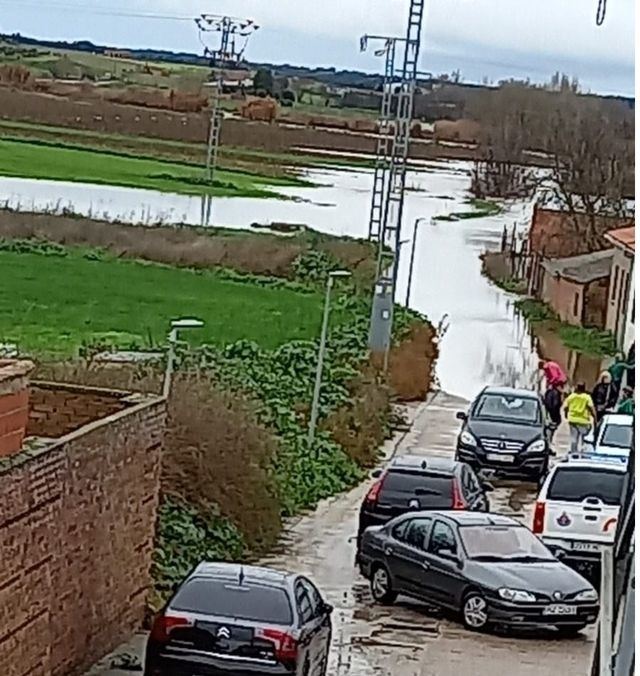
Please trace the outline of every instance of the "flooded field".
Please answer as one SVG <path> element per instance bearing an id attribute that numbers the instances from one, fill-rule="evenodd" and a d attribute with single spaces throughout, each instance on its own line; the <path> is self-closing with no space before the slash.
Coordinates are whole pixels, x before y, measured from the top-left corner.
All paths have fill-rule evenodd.
<path id="1" fill-rule="evenodd" d="M 403 239 L 411 239 L 415 219 L 424 218 L 419 227 L 410 306 L 445 327 L 437 373 L 442 389 L 454 395 L 470 398 L 487 383 L 532 386 L 535 381 L 539 350 L 566 366 L 570 374 L 583 371 L 597 373 L 600 365 L 570 354 L 551 335 L 533 339 L 528 326 L 513 310 L 513 297 L 492 285 L 482 276 L 479 256 L 484 250 L 498 248 L 504 224 L 525 228 L 530 219 L 531 203 L 509 205 L 501 215 L 453 221 L 432 220 L 436 217 L 470 209 L 468 192 L 470 164 L 463 162 L 431 162 L 421 170 L 408 173 Z M 280 191 L 287 199 L 203 198 L 108 186 L 2 178 L 0 182 L 0 203 L 24 211 L 68 211 L 100 219 L 146 224 L 170 223 L 247 228 L 254 224 L 267 225 L 274 222 L 301 223 L 323 232 L 365 238 L 367 234 L 372 173 L 365 170 L 310 169 L 303 175 L 318 185 L 314 188 L 284 188 Z M 396 300 L 404 303 L 409 269 L 410 244 L 402 249 Z"/>

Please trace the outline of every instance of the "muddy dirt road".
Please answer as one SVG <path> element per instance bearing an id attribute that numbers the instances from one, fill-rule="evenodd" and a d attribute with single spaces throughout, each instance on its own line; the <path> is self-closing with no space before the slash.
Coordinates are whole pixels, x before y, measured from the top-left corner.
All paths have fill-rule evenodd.
<path id="1" fill-rule="evenodd" d="M 354 536 L 359 505 L 369 486 L 365 484 L 344 495 L 323 502 L 316 511 L 291 522 L 277 550 L 261 563 L 274 567 L 298 571 L 311 577 L 335 607 L 333 643 L 329 676 L 478 676 L 503 673 L 512 676 L 584 676 L 588 673 L 594 642 L 593 630 L 580 634 L 576 639 L 557 639 L 551 634 L 533 638 L 525 636 L 473 634 L 465 630 L 457 621 L 423 605 L 401 599 L 392 608 L 373 605 L 367 581 L 361 577 L 354 566 Z M 428 404 L 412 409 L 415 424 L 405 437 L 389 444 L 388 453 L 452 453 L 458 428 L 455 412 L 466 407 L 464 400 L 438 393 Z M 536 487 L 518 483 L 496 483 L 496 491 L 491 494 L 492 510 L 530 522 Z M 139 635 L 119 652 L 141 657 L 145 636 Z M 113 657 L 109 657 L 90 676 L 123 676 L 125 672 L 109 668 Z"/>

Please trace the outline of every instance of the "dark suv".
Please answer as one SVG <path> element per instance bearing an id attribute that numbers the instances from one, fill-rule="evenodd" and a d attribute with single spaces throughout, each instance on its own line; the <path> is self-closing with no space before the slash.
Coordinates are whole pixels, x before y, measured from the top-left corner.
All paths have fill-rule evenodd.
<path id="1" fill-rule="evenodd" d="M 490 469 L 505 475 L 517 475 L 538 480 L 547 473 L 551 450 L 546 436 L 544 404 L 537 393 L 529 390 L 499 387 L 486 387 L 470 406 L 469 413 L 458 412 L 457 417 L 464 422 L 457 441 L 456 458 L 471 465 L 475 470 Z"/>
<path id="2" fill-rule="evenodd" d="M 261 676 L 322 676 L 326 674 L 331 636 L 331 606 L 325 603 L 314 584 L 303 576 L 257 567 L 218 563 L 201 563 L 184 581 L 155 620 L 147 643 L 144 676 L 238 676 L 242 675 Z"/>
<path id="3" fill-rule="evenodd" d="M 489 502 L 485 492 L 493 489 L 489 484 L 480 482 L 477 476 L 469 466 L 452 458 L 433 456 L 407 455 L 394 458 L 384 470 L 378 470 L 373 474 L 377 479 L 368 492 L 361 506 L 359 518 L 358 543 L 366 527 L 383 525 L 392 518 L 411 510 L 458 510 L 489 511 Z"/>

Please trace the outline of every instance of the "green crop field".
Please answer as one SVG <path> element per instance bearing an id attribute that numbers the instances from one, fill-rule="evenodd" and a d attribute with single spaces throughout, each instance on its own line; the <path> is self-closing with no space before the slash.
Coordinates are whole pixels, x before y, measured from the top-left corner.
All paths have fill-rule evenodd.
<path id="1" fill-rule="evenodd" d="M 132 345 L 141 347 L 164 342 L 171 318 L 196 316 L 206 322 L 203 329 L 190 332 L 195 343 L 210 342 L 221 344 L 242 339 L 254 341 L 266 348 L 273 348 L 286 341 L 313 338 L 318 334 L 323 299 L 315 293 L 303 293 L 287 288 L 263 287 L 251 281 L 231 281 L 208 271 L 194 271 L 114 258 L 92 259 L 95 254 L 70 250 L 64 255 L 48 255 L 0 250 L 0 342 L 17 343 L 21 349 L 51 356 L 72 356 L 82 344 L 106 342 L 123 348 Z"/>
<path id="2" fill-rule="evenodd" d="M 275 189 L 279 186 L 304 185 L 309 183 L 290 177 L 270 177 L 236 171 L 217 171 L 215 184 L 210 186 L 203 182 L 203 169 L 183 163 L 144 158 L 137 158 L 76 148 L 62 148 L 48 142 L 28 142 L 0 139 L 0 175 L 26 178 L 71 181 L 114 185 L 188 194 L 209 194 L 220 196 L 271 197 L 278 195 Z"/>

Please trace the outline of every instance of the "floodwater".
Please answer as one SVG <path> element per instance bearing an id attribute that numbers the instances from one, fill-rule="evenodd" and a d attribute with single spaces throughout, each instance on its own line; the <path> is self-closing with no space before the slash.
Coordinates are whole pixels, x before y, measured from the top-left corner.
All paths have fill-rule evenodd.
<path id="1" fill-rule="evenodd" d="M 471 398 L 486 384 L 532 386 L 535 382 L 538 357 L 537 346 L 526 323 L 513 312 L 513 297 L 492 285 L 482 276 L 479 256 L 484 250 L 498 248 L 504 224 L 524 229 L 531 218 L 531 203 L 510 205 L 502 215 L 461 220 L 456 222 L 436 221 L 432 217 L 471 209 L 467 204 L 470 166 L 468 162 L 431 162 L 419 171 L 408 172 L 402 239 L 411 239 L 415 219 L 424 218 L 419 227 L 410 306 L 444 327 L 437 373 L 441 388 L 454 395 Z M 366 170 L 310 169 L 304 172 L 305 177 L 318 185 L 313 188 L 282 188 L 278 191 L 289 199 L 205 198 L 110 186 L 0 178 L 0 203 L 25 211 L 70 211 L 100 219 L 147 224 L 162 222 L 247 228 L 256 223 L 266 225 L 273 222 L 305 224 L 322 232 L 359 237 L 367 237 L 372 172 Z M 586 368 L 551 337 L 542 335 L 539 342 L 542 353 L 566 366 L 571 374 Z M 409 269 L 410 242 L 403 247 L 399 269 L 397 300 L 404 303 Z M 599 365 L 586 364 L 587 372 L 597 372 Z"/>

